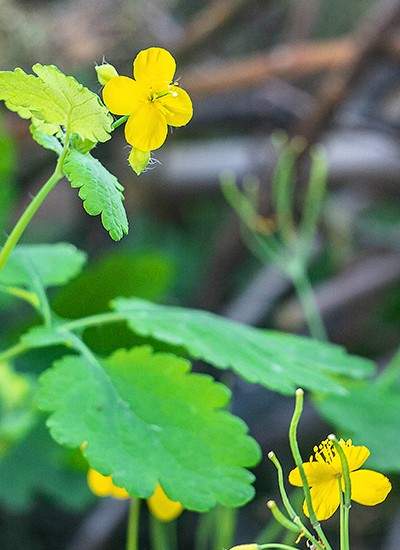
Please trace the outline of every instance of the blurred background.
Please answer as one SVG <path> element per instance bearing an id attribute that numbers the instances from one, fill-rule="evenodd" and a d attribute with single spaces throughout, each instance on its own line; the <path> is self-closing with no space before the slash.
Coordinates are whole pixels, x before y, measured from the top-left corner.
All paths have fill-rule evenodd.
<path id="1" fill-rule="evenodd" d="M 263 214 L 273 218 L 269 189 L 278 154 L 272 143 L 277 131 L 306 138 L 308 144 L 320 144 L 325 148 L 329 173 L 327 197 L 310 274 L 330 340 L 384 365 L 400 341 L 400 0 L 0 0 L 0 69 L 22 67 L 29 72 L 33 63 L 55 64 L 100 94 L 94 67 L 105 58 L 122 74 L 131 75 L 133 58 L 140 49 L 155 45 L 169 49 L 177 57 L 179 82 L 192 96 L 196 115 L 188 127 L 176 130 L 163 149 L 153 155 L 159 162 L 138 179 L 127 164 L 128 149 L 121 129 L 112 142 L 97 146 L 96 155 L 125 186 L 130 235 L 115 245 L 96 219 L 86 216 L 76 192 L 66 185 L 57 186 L 25 235 L 25 242 L 71 242 L 89 253 L 89 267 L 76 280 L 52 294 L 52 304 L 59 315 L 72 318 L 104 311 L 113 296 L 134 295 L 151 300 L 207 309 L 248 324 L 306 334 L 305 319 L 290 282 L 274 266 L 260 263 L 243 244 L 237 219 L 220 191 L 219 176 L 228 169 L 241 181 L 250 176 L 260 181 Z M 124 547 L 125 502 L 95 501 L 85 486 L 85 465 L 77 452 L 62 450 L 51 441 L 41 421 L 28 431 L 32 421 L 27 405 L 35 376 L 51 364 L 58 350 L 42 351 L 25 356 L 17 366 L 29 377 L 22 380 L 5 371 L 0 376 L 0 544 L 1 550 L 116 550 Z M 27 122 L 0 108 L 0 230 L 4 235 L 52 169 L 53 156 L 31 141 Z M 293 401 L 234 380 L 234 411 L 245 419 L 264 450 L 277 449 L 290 467 L 287 432 Z M 372 510 L 355 506 L 352 533 L 354 550 L 398 549 L 400 537 L 399 495 L 395 492 L 385 504 Z M 265 500 L 277 493 L 273 470 L 265 461 L 257 470 L 257 498 L 239 514 L 237 541 L 252 541 L 269 520 Z M 3 349 L 36 320 L 26 306 L 0 297 L 0 336 Z M 92 329 L 85 336 L 98 354 L 139 341 L 121 326 L 114 330 Z M 305 456 L 331 429 L 309 405 L 302 425 Z M 179 521 L 180 548 L 192 548 L 191 537 L 197 516 L 186 512 Z M 9 404 L 14 398 L 22 402 L 20 410 Z M 302 199 L 301 176 L 296 197 Z M 337 525 L 334 518 L 329 524 L 333 532 Z"/>

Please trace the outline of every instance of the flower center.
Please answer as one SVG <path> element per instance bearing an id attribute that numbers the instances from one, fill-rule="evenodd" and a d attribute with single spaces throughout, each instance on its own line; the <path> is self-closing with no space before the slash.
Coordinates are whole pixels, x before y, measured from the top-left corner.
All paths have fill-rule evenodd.
<path id="1" fill-rule="evenodd" d="M 176 91 L 172 90 L 165 90 L 157 92 L 152 92 L 148 98 L 150 102 L 154 102 L 164 97 L 168 96 L 177 97 L 178 95 Z"/>
<path id="2" fill-rule="evenodd" d="M 314 447 L 314 454 L 316 462 L 331 464 L 336 456 L 336 452 L 334 448 L 332 440 L 327 439 L 323 441 L 319 445 Z"/>

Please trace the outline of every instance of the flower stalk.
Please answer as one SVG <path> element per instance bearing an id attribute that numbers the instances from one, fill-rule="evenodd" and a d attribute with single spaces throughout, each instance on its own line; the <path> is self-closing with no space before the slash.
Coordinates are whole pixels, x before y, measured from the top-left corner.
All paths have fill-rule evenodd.
<path id="1" fill-rule="evenodd" d="M 127 538 L 126 550 L 139 550 L 139 528 L 140 506 L 140 499 L 131 499 L 129 511 Z"/>
<path id="2" fill-rule="evenodd" d="M 326 550 L 333 550 L 327 539 L 316 516 L 313 506 L 310 489 L 306 475 L 304 470 L 303 463 L 297 440 L 297 429 L 303 408 L 304 396 L 304 391 L 300 388 L 296 390 L 296 395 L 295 407 L 289 430 L 289 438 L 291 450 L 295 463 L 299 471 L 303 486 L 304 495 L 308 510 L 311 523 L 318 535 L 323 545 Z"/>
<path id="3" fill-rule="evenodd" d="M 349 464 L 345 453 L 342 447 L 339 443 L 335 435 L 331 434 L 328 439 L 333 442 L 334 448 L 340 459 L 342 470 L 342 476 L 344 487 L 344 497 L 342 492 L 341 480 L 339 480 L 339 489 L 341 497 L 341 501 L 340 506 L 341 510 L 340 514 L 341 518 L 340 527 L 340 534 L 341 550 L 349 550 L 350 547 L 349 542 L 349 514 L 351 506 L 351 481 Z"/>

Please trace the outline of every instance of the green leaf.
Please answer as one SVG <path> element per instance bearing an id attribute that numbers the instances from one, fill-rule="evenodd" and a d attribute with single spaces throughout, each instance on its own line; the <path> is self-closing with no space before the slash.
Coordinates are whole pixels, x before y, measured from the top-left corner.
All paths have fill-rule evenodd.
<path id="1" fill-rule="evenodd" d="M 33 274 L 39 278 L 43 286 L 47 287 L 63 285 L 76 276 L 81 270 L 86 260 L 86 255 L 71 244 L 65 243 L 59 243 L 50 245 L 20 245 L 15 249 L 6 265 L 0 272 L 0 284 L 6 285 L 19 286 L 30 288 Z"/>
<path id="2" fill-rule="evenodd" d="M 241 420 L 221 409 L 228 404 L 230 392 L 226 387 L 213 381 L 209 376 L 190 373 L 190 363 L 171 354 L 155 353 L 148 346 L 116 352 L 102 363 L 102 368 L 82 357 L 72 356 L 64 357 L 41 376 L 38 402 L 40 407 L 53 413 L 47 423 L 53 437 L 62 445 L 77 447 L 86 442 L 84 454 L 91 466 L 106 475 L 112 475 L 115 483 L 127 489 L 130 494 L 143 498 L 150 497 L 159 481 L 170 498 L 180 501 L 187 509 L 205 511 L 220 503 L 227 506 L 239 506 L 251 499 L 254 493 L 252 485 L 253 475 L 243 468 L 255 464 L 260 458 L 258 444 L 246 434 L 247 428 Z"/>
<path id="3" fill-rule="evenodd" d="M 372 361 L 348 355 L 343 348 L 303 337 L 258 329 L 228 320 L 204 311 L 157 305 L 138 299 L 120 299 L 114 302 L 114 309 L 123 314 L 132 330 L 144 336 L 150 336 L 176 346 L 183 346 L 193 358 L 204 360 L 213 365 L 222 369 L 231 368 L 238 374 L 250 382 L 259 383 L 270 389 L 286 394 L 292 394 L 297 387 L 329 393 L 346 393 L 346 389 L 337 377 L 342 374 L 352 378 L 364 378 L 375 372 Z"/>
<path id="4" fill-rule="evenodd" d="M 65 127 L 72 133 L 78 134 L 82 139 L 104 142 L 110 138 L 112 119 L 106 108 L 102 104 L 98 96 L 83 86 L 73 77 L 64 75 L 56 66 L 37 64 L 33 66 L 33 71 L 37 76 L 27 74 L 21 69 L 0 72 L 0 100 L 4 100 L 9 109 L 15 111 L 24 118 L 34 117 L 48 123 Z"/>
<path id="5" fill-rule="evenodd" d="M 164 299 L 171 287 L 175 276 L 175 265 L 170 257 L 155 250 L 130 251 L 120 252 L 113 251 L 93 262 L 75 279 L 58 291 L 52 303 L 53 308 L 59 316 L 66 318 L 76 318 L 103 312 L 107 310 L 112 299 L 121 296 L 127 297 L 132 295 L 149 300 L 157 300 Z M 78 295 L 80 300 L 75 300 Z"/>
<path id="6" fill-rule="evenodd" d="M 46 149 L 50 150 L 54 152 L 58 155 L 62 153 L 62 146 L 60 142 L 54 134 L 57 133 L 57 126 L 51 125 L 48 124 L 36 119 L 32 119 L 32 122 L 30 126 L 30 131 L 33 139 L 41 146 Z"/>
<path id="7" fill-rule="evenodd" d="M 315 399 L 315 405 L 324 418 L 340 430 L 340 435 L 352 438 L 355 445 L 365 445 L 371 450 L 371 456 L 368 461 L 368 466 L 386 471 L 400 472 L 400 448 L 399 429 L 400 407 L 400 389 L 383 387 L 376 382 L 372 384 L 360 383 L 351 388 L 347 396 L 331 396 L 324 398 Z"/>
<path id="8" fill-rule="evenodd" d="M 64 163 L 64 171 L 73 188 L 79 188 L 79 196 L 83 201 L 84 208 L 89 215 L 96 216 L 101 214 L 101 218 L 103 226 L 109 233 L 112 239 L 118 241 L 128 232 L 128 222 L 125 210 L 123 204 L 123 187 L 113 175 L 107 171 L 101 163 L 89 154 L 83 154 L 75 150 L 70 150 Z"/>
<path id="9" fill-rule="evenodd" d="M 0 362 L 0 456 L 13 444 L 24 436 L 29 431 L 33 424 L 36 417 L 36 412 L 33 407 L 33 393 L 34 387 L 32 379 L 26 375 L 16 372 L 8 363 Z"/>
<path id="10" fill-rule="evenodd" d="M 12 448 L 4 457 L 0 458 L 0 501 L 8 508 L 15 511 L 21 511 L 25 510 L 35 503 L 38 494 L 45 495 L 53 499 L 58 506 L 62 505 L 67 508 L 79 510 L 87 505 L 93 500 L 86 484 L 84 473 L 73 467 L 69 451 L 62 448 L 53 441 L 43 423 L 39 423 L 28 435 L 28 436 Z"/>

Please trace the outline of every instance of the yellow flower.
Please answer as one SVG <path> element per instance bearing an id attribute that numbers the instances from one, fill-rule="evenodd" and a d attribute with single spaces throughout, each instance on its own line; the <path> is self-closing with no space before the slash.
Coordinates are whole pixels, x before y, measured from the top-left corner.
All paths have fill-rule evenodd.
<path id="1" fill-rule="evenodd" d="M 119 499 L 128 499 L 129 495 L 126 490 L 115 485 L 112 480 L 112 476 L 105 476 L 93 469 L 89 469 L 87 476 L 87 482 L 89 487 L 93 494 L 99 497 L 111 497 Z"/>
<path id="2" fill-rule="evenodd" d="M 160 485 L 157 485 L 153 495 L 146 501 L 153 516 L 155 516 L 159 521 L 166 522 L 172 521 L 175 519 L 183 512 L 183 508 L 180 502 L 174 501 L 168 498 Z"/>
<path id="3" fill-rule="evenodd" d="M 318 520 L 326 520 L 334 514 L 340 503 L 340 493 L 344 488 L 341 463 L 340 458 L 334 449 L 333 442 L 325 439 L 319 446 L 314 447 L 315 455 L 310 457 L 310 461 L 303 464 L 308 483 L 311 488 L 312 504 Z M 359 470 L 371 454 L 366 446 L 353 446 L 351 440 L 345 441 L 341 439 L 339 443 L 343 449 L 349 465 L 351 482 L 351 498 L 356 502 L 368 506 L 376 505 L 384 501 L 391 489 L 391 482 L 383 475 L 370 469 Z M 301 487 L 302 483 L 298 467 L 289 473 L 289 482 L 293 485 Z M 305 514 L 309 516 L 307 507 L 305 502 L 303 508 Z"/>
<path id="4" fill-rule="evenodd" d="M 128 143 L 142 151 L 151 151 L 160 148 L 167 137 L 168 125 L 177 127 L 186 125 L 192 117 L 193 112 L 192 103 L 188 94 L 173 81 L 176 68 L 176 63 L 172 55 L 165 49 L 154 47 L 140 51 L 133 62 L 133 73 L 134 79 L 124 76 L 118 76 L 108 81 L 103 90 L 103 98 L 106 105 L 113 114 L 129 116 L 125 129 L 125 135 Z"/>
<path id="5" fill-rule="evenodd" d="M 159 484 L 158 484 L 152 496 L 147 499 L 147 503 L 152 514 L 159 520 L 163 522 L 173 521 L 182 513 L 183 509 L 181 503 L 169 499 Z M 119 499 L 128 499 L 130 494 L 124 489 L 119 487 L 114 484 L 111 476 L 105 476 L 93 469 L 89 469 L 87 476 L 88 485 L 93 494 L 99 497 L 111 497 Z"/>
<path id="6" fill-rule="evenodd" d="M 257 550 L 260 548 L 259 545 L 252 543 L 254 544 L 247 544 L 235 546 L 230 549 L 231 550 Z"/>

